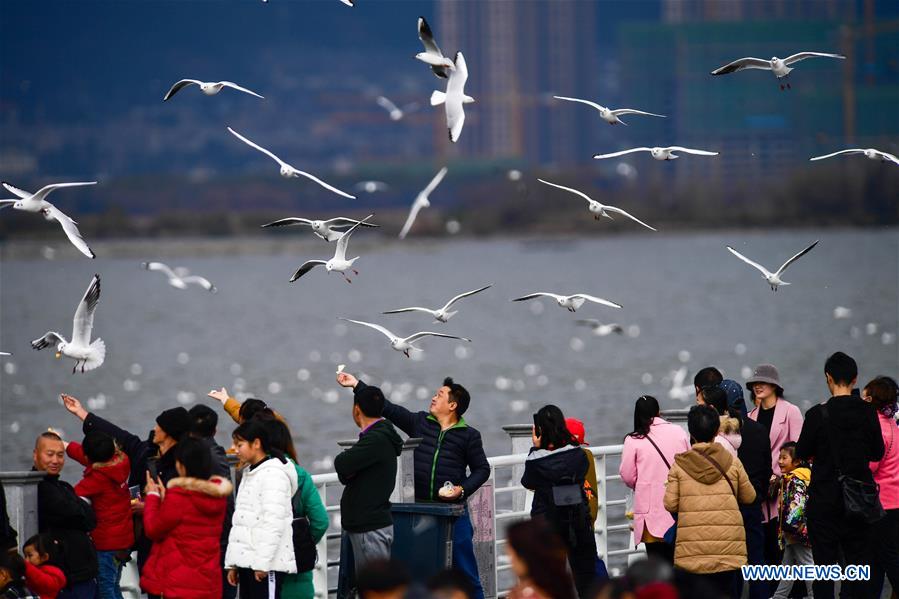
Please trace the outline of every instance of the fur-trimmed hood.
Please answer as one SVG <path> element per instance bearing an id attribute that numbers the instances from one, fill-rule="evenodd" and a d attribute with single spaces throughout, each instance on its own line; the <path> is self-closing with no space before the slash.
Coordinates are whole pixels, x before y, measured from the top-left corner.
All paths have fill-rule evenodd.
<path id="1" fill-rule="evenodd" d="M 111 468 L 122 464 L 128 457 L 119 449 L 117 448 L 113 456 L 110 460 L 103 462 L 95 462 L 90 464 L 90 468 L 97 469 Z"/>
<path id="2" fill-rule="evenodd" d="M 226 497 L 231 494 L 233 487 L 231 482 L 219 476 L 214 476 L 207 480 L 189 477 L 177 477 L 170 480 L 167 485 L 167 489 L 171 489 L 178 488 L 211 496 L 212 497 Z"/>

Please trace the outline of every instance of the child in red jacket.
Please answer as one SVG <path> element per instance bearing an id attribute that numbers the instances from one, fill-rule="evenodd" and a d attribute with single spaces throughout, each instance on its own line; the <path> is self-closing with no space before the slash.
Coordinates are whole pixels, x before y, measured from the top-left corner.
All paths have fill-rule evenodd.
<path id="1" fill-rule="evenodd" d="M 28 588 L 42 599 L 56 599 L 57 595 L 66 585 L 66 578 L 62 570 L 54 564 L 59 555 L 57 543 L 46 534 L 37 534 L 28 539 L 23 547 L 23 551 L 25 558 L 25 581 Z"/>
<path id="2" fill-rule="evenodd" d="M 90 533 L 97 552 L 99 569 L 98 576 L 98 586 L 101 599 L 122 599 L 119 583 L 124 562 L 118 558 L 117 554 L 127 555 L 134 542 L 134 530 L 130 502 L 131 498 L 127 483 L 130 475 L 130 461 L 127 455 L 117 448 L 112 437 L 102 432 L 91 432 L 86 435 L 82 444 L 72 442 L 67 445 L 66 452 L 68 456 L 86 466 L 82 479 L 74 488 L 76 494 L 91 503 L 97 519 L 97 527 Z"/>

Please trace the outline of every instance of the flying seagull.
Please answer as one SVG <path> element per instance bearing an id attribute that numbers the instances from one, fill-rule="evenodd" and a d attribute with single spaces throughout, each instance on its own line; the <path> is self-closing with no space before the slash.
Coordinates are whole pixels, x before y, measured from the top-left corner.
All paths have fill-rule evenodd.
<path id="1" fill-rule="evenodd" d="M 571 312 L 575 312 L 579 308 L 587 301 L 601 304 L 606 306 L 620 309 L 622 306 L 616 303 L 597 297 L 581 293 L 566 296 L 545 292 L 537 292 L 513 299 L 510 301 L 524 301 L 541 297 L 548 297 L 553 298 L 557 302 L 559 306 L 565 308 Z"/>
<path id="2" fill-rule="evenodd" d="M 364 226 L 366 222 L 374 214 L 371 214 L 361 221 L 356 223 L 337 240 L 334 257 L 326 261 L 320 260 L 310 260 L 305 262 L 294 274 L 289 281 L 294 282 L 315 267 L 321 265 L 325 266 L 326 270 L 329 274 L 333 271 L 339 271 L 348 283 L 352 282 L 345 272 L 348 270 L 352 270 L 354 274 L 359 275 L 358 271 L 352 268 L 354 263 L 359 257 L 357 257 L 347 260 L 346 255 L 347 246 L 351 236 L 355 229 L 360 226 Z"/>
<path id="3" fill-rule="evenodd" d="M 447 302 L 443 307 L 436 310 L 420 307 L 412 307 L 393 310 L 383 312 L 383 314 L 393 314 L 416 311 L 430 314 L 435 318 L 435 322 L 445 323 L 458 312 L 456 311 L 448 311 L 451 306 L 459 300 L 476 294 L 490 288 L 493 285 L 488 285 L 483 287 L 457 295 Z"/>
<path id="4" fill-rule="evenodd" d="M 389 113 L 390 119 L 393 121 L 398 121 L 405 117 L 408 113 L 413 111 L 418 108 L 419 104 L 415 102 L 404 105 L 401 110 L 394 102 L 384 96 L 378 96 L 375 101 Z"/>
<path id="5" fill-rule="evenodd" d="M 440 337 L 460 340 L 468 342 L 472 340 L 467 338 L 434 332 L 419 332 L 404 338 L 399 337 L 387 329 L 382 326 L 362 321 L 354 320 L 345 318 L 341 318 L 341 320 L 369 327 L 380 332 L 388 338 L 391 347 L 395 350 L 401 352 L 409 358 L 409 351 L 422 351 L 421 348 L 416 347 L 412 344 L 419 339 L 428 336 Z"/>
<path id="6" fill-rule="evenodd" d="M 628 218 L 653 231 L 657 230 L 652 227 L 619 208 L 609 205 L 604 205 L 592 199 L 585 194 L 577 190 L 549 182 L 538 178 L 539 182 L 573 193 L 587 200 L 589 211 L 594 214 L 594 218 L 598 221 L 601 217 L 605 217 L 614 220 L 610 213 L 620 214 Z"/>
<path id="7" fill-rule="evenodd" d="M 171 286 L 182 290 L 187 289 L 189 284 L 195 284 L 212 293 L 217 293 L 217 288 L 207 279 L 200 276 L 190 275 L 189 271 L 185 268 L 179 267 L 173 269 L 161 262 L 142 262 L 141 267 L 149 271 L 155 271 L 162 272 L 168 278 L 168 282 Z"/>
<path id="8" fill-rule="evenodd" d="M 445 57 L 434 39 L 434 37 L 429 25 L 424 17 L 419 17 L 418 22 L 418 29 L 419 37 L 426 51 L 416 54 L 415 58 L 430 65 L 432 70 L 437 77 L 446 78 L 448 77 L 447 71 L 455 69 L 455 64 L 449 58 Z"/>
<path id="9" fill-rule="evenodd" d="M 326 220 L 313 220 L 297 217 L 289 217 L 262 225 L 263 228 L 302 225 L 310 226 L 314 234 L 326 241 L 331 242 L 339 240 L 344 234 L 344 232 L 335 230 L 338 227 L 344 227 L 356 225 L 360 225 L 364 227 L 378 227 L 381 225 L 356 220 L 343 217 L 339 217 Z"/>
<path id="10" fill-rule="evenodd" d="M 41 350 L 55 344 L 57 359 L 64 355 L 76 361 L 73 371 L 73 375 L 79 367 L 82 373 L 95 369 L 102 365 L 105 359 L 106 347 L 102 339 L 98 338 L 91 343 L 94 314 L 100 295 L 100 274 L 95 274 L 77 308 L 74 317 L 72 337 L 71 343 L 58 333 L 50 330 L 40 338 L 32 341 L 32 347 L 36 350 Z"/>
<path id="11" fill-rule="evenodd" d="M 892 162 L 899 165 L 899 159 L 894 155 L 878 150 L 871 148 L 866 149 L 846 149 L 829 154 L 811 158 L 810 161 L 816 161 L 843 154 L 864 154 L 865 157 L 872 160 L 883 162 Z"/>
<path id="12" fill-rule="evenodd" d="M 198 85 L 200 89 L 205 95 L 210 96 L 218 94 L 223 88 L 228 87 L 254 96 L 263 100 L 264 97 L 248 89 L 229 81 L 209 82 L 204 82 L 192 79 L 182 79 L 174 84 L 164 97 L 164 101 L 167 101 L 182 89 L 190 85 Z"/>
<path id="13" fill-rule="evenodd" d="M 287 178 L 303 176 L 317 183 L 323 187 L 337 194 L 350 199 L 355 199 L 355 196 L 346 193 L 326 183 L 320 179 L 306 172 L 297 169 L 283 161 L 270 151 L 256 144 L 238 133 L 231 128 L 227 127 L 228 131 L 248 145 L 265 154 L 280 164 L 280 173 L 283 177 Z"/>
<path id="14" fill-rule="evenodd" d="M 582 103 L 593 107 L 599 111 L 601 118 L 611 125 L 620 124 L 628 124 L 619 119 L 619 116 L 632 114 L 666 118 L 665 115 L 663 115 L 632 109 L 622 108 L 624 109 L 610 109 L 591 101 L 572 97 L 552 96 L 556 99 L 564 100 L 574 102 Z"/>
<path id="15" fill-rule="evenodd" d="M 42 214 L 46 220 L 51 221 L 55 220 L 62 226 L 63 230 L 73 245 L 86 256 L 93 259 L 95 255 L 83 239 L 77 227 L 77 223 L 45 199 L 53 191 L 60 188 L 93 185 L 97 182 L 76 182 L 51 184 L 43 187 L 33 194 L 3 182 L 2 184 L 4 188 L 19 198 L 0 200 L 0 209 L 10 205 L 15 209 Z"/>
<path id="16" fill-rule="evenodd" d="M 431 96 L 430 102 L 433 107 L 444 103 L 450 141 L 454 143 L 458 140 L 465 122 L 464 104 L 473 103 L 475 99 L 464 94 L 464 87 L 468 77 L 468 72 L 463 53 L 460 51 L 455 54 L 454 68 L 449 74 L 446 92 L 434 91 Z"/>
<path id="17" fill-rule="evenodd" d="M 624 330 L 623 327 L 616 323 L 611 323 L 605 324 L 595 319 L 581 319 L 576 321 L 577 325 L 588 326 L 593 330 L 594 335 L 602 337 L 614 333 L 619 335 L 623 334 Z"/>
<path id="18" fill-rule="evenodd" d="M 801 52 L 782 59 L 775 56 L 768 60 L 751 57 L 741 58 L 716 69 L 710 73 L 715 76 L 727 74 L 747 69 L 755 69 L 770 70 L 779 81 L 788 75 L 793 69 L 790 65 L 809 58 L 820 57 L 845 59 L 845 56 L 830 53 L 808 52 Z M 790 84 L 781 82 L 780 86 L 781 90 L 790 89 Z"/>
<path id="19" fill-rule="evenodd" d="M 744 262 L 752 266 L 761 272 L 773 291 L 777 291 L 777 288 L 781 285 L 789 285 L 791 284 L 782 280 L 781 276 L 788 266 L 813 249 L 819 241 L 817 240 L 809 246 L 786 261 L 776 272 L 772 273 L 764 267 L 741 254 L 731 247 L 726 246 L 731 253 Z"/>
<path id="20" fill-rule="evenodd" d="M 676 159 L 680 157 L 673 152 L 681 152 L 689 154 L 708 156 L 714 156 L 719 154 L 716 152 L 692 149 L 678 146 L 670 146 L 668 147 L 642 147 L 606 154 L 597 154 L 592 157 L 595 159 L 604 159 L 618 157 L 626 154 L 645 151 L 650 153 L 653 158 L 660 161 Z"/>
<path id="21" fill-rule="evenodd" d="M 399 239 L 404 239 L 411 228 L 420 210 L 430 206 L 429 196 L 433 192 L 443 179 L 448 171 L 447 167 L 443 167 L 433 178 L 427 186 L 416 197 L 411 207 L 407 218 L 399 235 Z"/>

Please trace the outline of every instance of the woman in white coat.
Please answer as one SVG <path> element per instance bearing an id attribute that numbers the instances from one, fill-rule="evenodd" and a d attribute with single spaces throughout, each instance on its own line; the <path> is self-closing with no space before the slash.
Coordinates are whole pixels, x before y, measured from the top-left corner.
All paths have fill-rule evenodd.
<path id="1" fill-rule="evenodd" d="M 240 599 L 260 599 L 279 598 L 285 574 L 296 573 L 292 531 L 293 513 L 291 499 L 298 489 L 296 469 L 281 452 L 270 446 L 266 427 L 258 420 L 249 420 L 237 427 L 232 436 L 241 462 L 246 464 L 238 490 L 225 559 L 229 584 L 238 585 Z"/>

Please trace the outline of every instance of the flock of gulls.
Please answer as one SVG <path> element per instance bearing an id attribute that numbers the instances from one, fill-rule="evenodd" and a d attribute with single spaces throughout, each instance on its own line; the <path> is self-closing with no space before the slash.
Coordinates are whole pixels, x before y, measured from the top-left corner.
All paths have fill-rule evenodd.
<path id="1" fill-rule="evenodd" d="M 465 93 L 468 71 L 464 55 L 458 50 L 451 59 L 442 52 L 426 19 L 418 17 L 418 36 L 425 50 L 414 57 L 426 64 L 436 77 L 446 81 L 445 91 L 435 90 L 430 96 L 430 106 L 444 106 L 448 139 L 454 143 L 460 139 L 465 121 L 465 106 L 476 101 Z M 102 365 L 106 355 L 106 345 L 101 338 L 92 339 L 94 315 L 100 298 L 100 275 L 95 273 L 75 311 L 71 341 L 52 329 L 31 343 L 35 351 L 55 346 L 57 359 L 64 356 L 74 360 L 73 373 L 90 371 Z M 380 227 L 370 221 L 371 214 L 360 220 L 344 217 L 322 220 L 291 216 L 262 225 L 262 227 L 307 226 L 316 236 L 329 243 L 336 242 L 333 257 L 305 261 L 288 280 L 293 283 L 321 265 L 327 273 L 338 272 L 351 284 L 350 273 L 358 275 L 355 265 L 360 256 L 347 258 L 348 244 L 357 229 Z M 56 221 L 73 245 L 88 258 L 96 257 L 79 232 L 77 222 L 46 200 L 57 189 L 94 185 L 96 181 L 49 184 L 32 194 L 3 181 L 2 186 L 16 198 L 0 200 L 0 206 L 40 214 L 49 221 Z M 845 59 L 842 55 L 814 52 L 801 52 L 783 59 L 774 57 L 769 60 L 750 57 L 738 59 L 710 72 L 716 76 L 751 69 L 771 70 L 783 90 L 791 87 L 788 77 L 798 62 L 812 58 Z M 414 344 L 424 337 L 439 337 L 471 342 L 470 338 L 429 331 L 422 331 L 403 337 L 376 323 L 340 318 L 347 322 L 373 329 L 386 337 L 391 348 L 410 358 L 410 352 L 422 350 Z M 294 167 L 269 150 L 227 126 L 228 131 L 240 141 L 275 161 L 284 178 L 304 177 L 333 193 L 352 200 L 356 197 L 333 186 L 312 174 Z M 172 267 L 160 262 L 142 262 L 142 268 L 165 276 L 169 285 L 182 291 L 192 286 L 214 293 L 217 289 L 208 279 L 191 274 L 182 267 Z M 540 291 L 512 299 L 516 303 L 538 298 L 551 298 L 561 307 L 573 313 L 587 302 L 621 310 L 621 304 L 586 293 L 563 294 Z M 581 197 L 596 220 L 622 216 L 652 231 L 657 230 L 619 207 L 601 204 L 582 191 L 538 178 L 541 183 Z M 594 159 L 608 159 L 639 152 L 647 152 L 658 161 L 676 160 L 681 155 L 716 156 L 718 152 L 673 146 L 641 147 L 594 155 Z M 181 79 L 170 88 L 162 100 L 167 102 L 184 89 L 196 85 L 204 95 L 215 96 L 226 88 L 264 100 L 264 96 L 230 81 L 206 82 L 194 79 Z M 408 307 L 385 311 L 384 315 L 413 312 L 426 314 L 443 325 L 459 311 L 451 309 L 461 300 L 486 291 L 492 284 L 456 295 L 440 308 Z M 402 240 L 409 234 L 420 211 L 430 206 L 430 197 L 447 175 L 448 169 L 443 166 L 414 200 L 399 235 Z M 611 109 L 589 100 L 565 96 L 552 96 L 559 100 L 587 105 L 598 111 L 600 118 L 611 125 L 627 124 L 619 117 L 632 115 L 667 118 L 663 115 L 630 108 Z M 725 248 L 736 257 L 759 271 L 772 290 L 788 284 L 782 277 L 785 270 L 817 245 L 816 241 L 789 259 L 774 273 L 730 247 Z M 842 155 L 861 154 L 872 160 L 899 164 L 896 156 L 874 149 L 853 148 L 811 158 L 816 161 Z M 379 96 L 376 103 L 387 111 L 391 120 L 399 121 L 409 112 L 418 108 L 418 102 L 400 107 L 384 96 Z M 595 319 L 581 319 L 576 324 L 590 327 L 597 336 L 623 333 L 622 327 L 614 323 L 605 324 Z M 363 181 L 356 188 L 369 194 L 385 189 L 387 185 L 379 181 Z M 354 0 L 339 0 L 352 7 Z"/>

